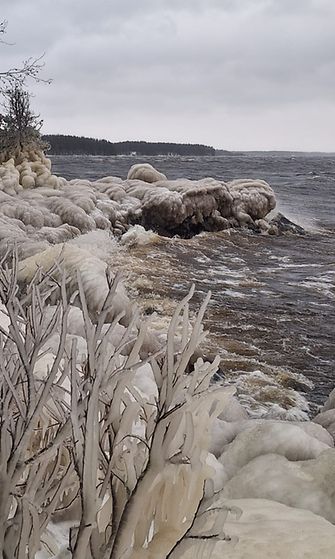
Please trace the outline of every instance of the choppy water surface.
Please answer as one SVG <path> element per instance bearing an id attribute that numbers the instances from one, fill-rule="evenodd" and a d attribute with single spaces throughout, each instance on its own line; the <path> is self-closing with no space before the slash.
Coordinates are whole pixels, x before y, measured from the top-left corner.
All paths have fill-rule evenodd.
<path id="1" fill-rule="evenodd" d="M 143 158 L 139 159 L 151 163 L 170 178 L 184 177 L 194 179 L 209 176 L 223 180 L 246 177 L 266 179 L 275 190 L 279 208 L 286 216 L 308 228 L 307 236 L 283 236 L 279 237 L 259 236 L 238 232 L 204 233 L 190 240 L 163 238 L 152 244 L 132 249 L 126 272 L 130 286 L 137 295 L 140 303 L 148 312 L 154 310 L 163 317 L 172 311 L 173 301 L 178 300 L 187 292 L 192 281 L 196 284 L 195 306 L 209 289 L 213 293 L 207 316 L 206 327 L 211 331 L 206 351 L 219 352 L 222 358 L 221 367 L 227 380 L 236 383 L 242 399 L 257 413 L 263 413 L 275 402 L 285 409 L 295 408 L 308 410 L 303 394 L 313 407 L 323 401 L 335 384 L 334 352 L 335 328 L 334 306 L 335 296 L 335 155 L 269 154 L 250 154 L 197 158 Z M 53 170 L 67 178 L 83 178 L 94 179 L 110 175 L 125 177 L 130 166 L 139 161 L 133 157 L 73 157 L 53 156 Z"/>

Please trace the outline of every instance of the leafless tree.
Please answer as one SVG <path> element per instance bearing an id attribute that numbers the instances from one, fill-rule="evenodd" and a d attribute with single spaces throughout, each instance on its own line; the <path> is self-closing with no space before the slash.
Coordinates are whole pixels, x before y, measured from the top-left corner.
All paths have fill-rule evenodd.
<path id="1" fill-rule="evenodd" d="M 40 72 L 44 66 L 43 58 L 45 57 L 43 53 L 40 57 L 31 57 L 23 61 L 20 65 L 0 71 L 0 93 L 7 90 L 15 85 L 22 86 L 28 77 L 38 82 L 50 83 L 52 80 L 41 78 Z M 8 23 L 5 19 L 0 22 L 0 43 L 10 45 L 3 38 L 7 30 Z"/>

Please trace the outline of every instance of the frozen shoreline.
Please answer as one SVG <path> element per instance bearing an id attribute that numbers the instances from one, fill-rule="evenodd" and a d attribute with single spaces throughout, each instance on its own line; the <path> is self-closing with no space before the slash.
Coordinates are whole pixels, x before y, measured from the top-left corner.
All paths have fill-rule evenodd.
<path id="1" fill-rule="evenodd" d="M 166 471 L 167 483 L 175 484 L 169 478 L 170 471 L 177 485 L 185 478 L 181 486 L 186 491 L 185 500 L 193 486 L 195 500 L 202 495 L 202 482 L 206 481 L 204 507 L 205 517 L 219 499 L 241 508 L 252 527 L 245 532 L 243 514 L 239 533 L 239 522 L 227 521 L 227 528 L 240 539 L 235 547 L 224 549 L 227 557 L 242 557 L 246 547 L 250 550 L 250 557 L 261 557 L 258 546 L 263 545 L 264 557 L 271 557 L 269 546 L 276 540 L 276 557 L 287 557 L 288 548 L 297 558 L 305 553 L 321 550 L 324 558 L 332 558 L 335 548 L 335 502 L 333 492 L 335 465 L 334 435 L 335 431 L 335 398 L 333 394 L 315 422 L 293 422 L 270 419 L 260 420 L 250 419 L 247 412 L 234 397 L 230 387 L 221 395 L 225 404 L 220 414 L 207 424 L 203 417 L 204 435 L 208 428 L 209 444 L 196 438 L 201 435 L 199 409 L 191 408 L 197 429 L 192 438 L 201 446 L 202 458 L 199 463 L 194 457 L 195 470 L 187 468 L 187 461 L 178 463 L 172 460 L 180 450 L 191 460 L 184 448 L 182 422 L 169 442 L 177 447 L 162 463 L 157 475 L 161 483 Z M 59 270 L 52 268 L 57 260 L 70 278 L 67 287 L 68 295 L 76 295 L 78 273 L 93 324 L 97 320 L 109 291 L 108 273 L 114 275 L 113 259 L 119 249 L 117 241 L 109 236 L 109 228 L 118 237 L 124 238 L 123 250 L 125 254 L 129 245 L 148 241 L 152 233 L 129 228 L 129 216 L 146 210 L 152 219 L 163 219 L 165 224 L 174 217 L 184 220 L 186 216 L 195 216 L 196 225 L 209 217 L 231 219 L 215 214 L 221 206 L 233 210 L 234 218 L 244 223 L 264 218 L 273 204 L 272 195 L 265 184 L 243 182 L 235 185 L 238 196 L 233 197 L 229 188 L 209 181 L 194 185 L 169 182 L 168 195 L 164 184 L 148 185 L 139 180 L 103 179 L 94 183 L 86 181 L 66 181 L 51 174 L 49 164 L 38 158 L 33 162 L 23 161 L 17 169 L 12 163 L 2 166 L 1 244 L 2 256 L 15 245 L 18 252 L 18 278 L 23 294 L 26 285 L 32 281 L 38 269 L 45 273 L 51 269 L 59 282 Z M 145 406 L 155 394 L 157 379 L 146 365 L 146 359 L 166 343 L 166 333 L 149 330 L 134 353 L 143 365 L 143 378 L 132 379 L 135 389 L 140 390 Z M 119 284 L 111 307 L 106 314 L 106 323 L 118 322 L 118 341 L 113 338 L 110 343 L 116 348 L 132 319 L 133 306 L 123 286 Z M 86 361 L 89 349 L 80 307 L 71 304 L 72 319 L 68 324 L 68 341 L 76 340 L 78 366 Z M 190 533 L 171 557 L 194 557 L 197 544 Z M 70 553 L 59 549 L 64 543 L 64 535 L 55 533 L 49 546 L 54 548 L 53 554 L 39 554 L 40 559 L 47 557 L 71 557 Z M 148 531 L 141 549 L 134 550 L 130 557 L 160 557 L 146 551 L 155 543 Z M 142 327 L 135 323 L 131 332 L 134 341 L 125 346 L 121 361 L 131 357 Z M 189 324 L 185 321 L 178 333 L 178 341 L 187 353 L 186 337 L 189 333 Z M 57 345 L 60 333 L 46 345 L 51 363 L 57 353 Z M 50 372 L 42 355 L 38 361 L 38 374 L 42 380 Z M 184 395 L 192 376 L 181 376 L 180 395 Z M 293 538 L 298 526 L 310 540 L 298 542 Z M 214 556 L 220 556 L 222 543 L 214 541 Z M 170 545 L 158 530 L 157 539 L 161 538 L 161 550 Z M 220 532 L 216 539 L 223 539 L 223 517 L 218 517 Z M 59 299 L 57 292 L 46 304 L 51 308 Z M 266 535 L 260 528 L 260 517 L 269 527 Z M 286 523 L 284 533 L 277 531 L 284 515 Z M 181 522 L 186 512 L 178 509 L 174 511 Z M 193 372 L 205 365 L 200 359 L 193 366 Z M 4 330 L 9 327 L 6 315 L 1 315 Z M 181 357 L 178 344 L 175 349 L 176 364 Z M 257 542 L 255 549 L 250 549 L 250 539 Z M 198 534 L 208 529 L 205 525 L 200 525 Z M 216 392 L 213 386 L 208 394 L 215 397 Z M 185 423 L 185 433 L 193 429 Z M 192 442 L 189 450 L 197 451 Z M 176 528 L 171 517 L 172 532 Z M 176 504 L 171 501 L 171 512 Z M 261 208 L 256 215 L 254 207 Z"/>

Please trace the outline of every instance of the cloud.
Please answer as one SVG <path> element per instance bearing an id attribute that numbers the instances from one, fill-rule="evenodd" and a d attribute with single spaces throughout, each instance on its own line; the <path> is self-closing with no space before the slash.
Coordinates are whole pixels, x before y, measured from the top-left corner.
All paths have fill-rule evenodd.
<path id="1" fill-rule="evenodd" d="M 332 149 L 329 130 L 334 128 L 335 50 L 335 35 L 333 31 L 335 4 L 332 0 L 227 0 L 128 0 L 98 0 L 94 3 L 82 0 L 52 2 L 48 0 L 14 1 L 2 0 L 2 11 L 9 22 L 8 39 L 16 42 L 14 47 L 2 46 L 2 64 L 12 65 L 13 59 L 46 52 L 46 76 L 54 79 L 51 87 L 33 86 L 36 97 L 35 102 L 43 116 L 47 131 L 88 134 L 112 137 L 171 139 L 208 142 L 216 145 L 243 148 L 247 142 L 250 148 L 291 147 L 306 149 L 306 133 L 309 115 L 318 114 L 325 127 L 316 130 L 309 144 L 311 149 Z M 257 121 L 261 135 L 247 129 L 252 124 L 257 129 Z M 282 133 L 282 121 L 287 124 L 287 140 Z"/>

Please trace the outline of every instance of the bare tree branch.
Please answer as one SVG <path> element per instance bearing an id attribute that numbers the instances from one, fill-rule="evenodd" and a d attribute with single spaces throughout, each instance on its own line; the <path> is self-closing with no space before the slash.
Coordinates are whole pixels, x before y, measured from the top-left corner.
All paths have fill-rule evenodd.
<path id="1" fill-rule="evenodd" d="M 13 88 L 15 86 L 20 86 L 22 87 L 27 78 L 38 82 L 50 84 L 52 80 L 41 77 L 40 73 L 44 66 L 44 60 L 45 52 L 43 54 L 37 57 L 30 57 L 23 61 L 21 65 L 7 69 L 7 70 L 0 71 L 0 93 L 2 93 L 9 88 Z M 8 23 L 5 19 L 0 22 L 0 36 L 5 35 L 7 31 Z M 6 45 L 11 45 L 11 43 L 6 42 L 1 37 L 0 42 Z"/>

